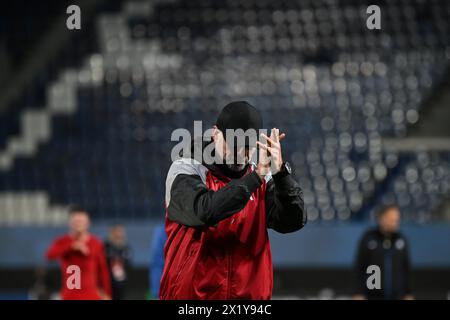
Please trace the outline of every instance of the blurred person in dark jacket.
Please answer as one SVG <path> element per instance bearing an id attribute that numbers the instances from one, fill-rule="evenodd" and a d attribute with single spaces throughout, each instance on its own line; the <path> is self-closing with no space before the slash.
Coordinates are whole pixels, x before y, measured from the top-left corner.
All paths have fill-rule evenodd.
<path id="1" fill-rule="evenodd" d="M 48 275 L 47 270 L 43 267 L 37 267 L 34 272 L 35 280 L 32 286 L 29 291 L 29 298 L 32 300 L 49 300 L 51 297 L 51 286 Z"/>
<path id="2" fill-rule="evenodd" d="M 365 232 L 360 241 L 355 263 L 355 281 L 356 287 L 354 299 L 386 300 L 397 299 L 412 299 L 410 283 L 410 266 L 409 249 L 407 240 L 403 234 L 399 231 L 401 218 L 400 211 L 397 205 L 387 205 L 378 209 L 376 217 L 378 226 Z M 380 288 L 375 288 L 369 289 L 367 282 L 372 273 L 367 271 L 369 266 L 375 266 L 379 267 L 380 273 Z"/>
<path id="3" fill-rule="evenodd" d="M 112 287 L 112 300 L 123 300 L 125 297 L 126 289 L 126 285 L 130 268 L 131 250 L 126 241 L 126 233 L 124 227 L 121 225 L 115 225 L 110 228 L 109 237 L 105 242 L 105 248 L 106 256 L 111 277 Z"/>

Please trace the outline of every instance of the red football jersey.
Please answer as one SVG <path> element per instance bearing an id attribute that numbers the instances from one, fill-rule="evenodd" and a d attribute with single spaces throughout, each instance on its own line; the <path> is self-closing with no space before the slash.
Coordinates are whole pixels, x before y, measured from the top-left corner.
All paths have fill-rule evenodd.
<path id="1" fill-rule="evenodd" d="M 111 296 L 111 284 L 102 242 L 90 234 L 86 244 L 89 250 L 88 254 L 86 255 L 79 251 L 72 248 L 74 240 L 70 235 L 65 235 L 55 240 L 46 253 L 49 260 L 60 260 L 62 278 L 61 295 L 62 299 L 67 300 L 101 300 L 102 296 L 99 289 L 103 290 L 104 293 Z M 67 285 L 67 281 L 71 274 L 67 268 L 72 265 L 78 266 L 80 271 L 80 288 L 71 288 Z"/>

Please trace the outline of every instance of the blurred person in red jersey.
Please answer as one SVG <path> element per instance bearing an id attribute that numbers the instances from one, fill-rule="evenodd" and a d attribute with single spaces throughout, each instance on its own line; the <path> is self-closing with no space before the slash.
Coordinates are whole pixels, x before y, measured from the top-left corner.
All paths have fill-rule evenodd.
<path id="1" fill-rule="evenodd" d="M 52 243 L 46 254 L 49 260 L 60 260 L 62 278 L 61 297 L 64 300 L 102 300 L 110 299 L 111 295 L 111 283 L 103 246 L 102 242 L 93 235 L 89 233 L 90 219 L 86 210 L 78 207 L 72 207 L 70 211 L 69 222 L 69 233 L 58 238 Z M 79 277 L 78 281 L 75 277 Z"/>

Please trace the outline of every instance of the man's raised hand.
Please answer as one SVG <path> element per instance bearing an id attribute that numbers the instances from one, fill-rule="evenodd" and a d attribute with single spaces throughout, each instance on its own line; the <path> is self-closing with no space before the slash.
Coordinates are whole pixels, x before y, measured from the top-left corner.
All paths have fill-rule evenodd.
<path id="1" fill-rule="evenodd" d="M 261 136 L 265 141 L 265 143 L 257 141 L 257 143 L 259 146 L 259 158 L 258 165 L 256 170 L 259 176 L 262 178 L 270 171 L 273 175 L 279 172 L 283 163 L 280 141 L 284 139 L 285 135 L 284 133 L 280 134 L 278 128 L 273 128 L 271 131 L 270 137 L 262 133 Z"/>

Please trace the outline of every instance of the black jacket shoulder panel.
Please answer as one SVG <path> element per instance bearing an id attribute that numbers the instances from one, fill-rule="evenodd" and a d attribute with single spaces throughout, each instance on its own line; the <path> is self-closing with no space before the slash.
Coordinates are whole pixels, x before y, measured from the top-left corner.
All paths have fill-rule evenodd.
<path id="1" fill-rule="evenodd" d="M 169 206 L 171 195 L 171 191 L 173 183 L 176 177 L 181 174 L 187 175 L 198 176 L 203 183 L 206 183 L 206 176 L 208 169 L 203 165 L 195 159 L 185 158 L 180 158 L 182 159 L 175 160 L 172 164 L 168 172 L 166 180 L 165 197 L 165 202 L 167 207 Z"/>

